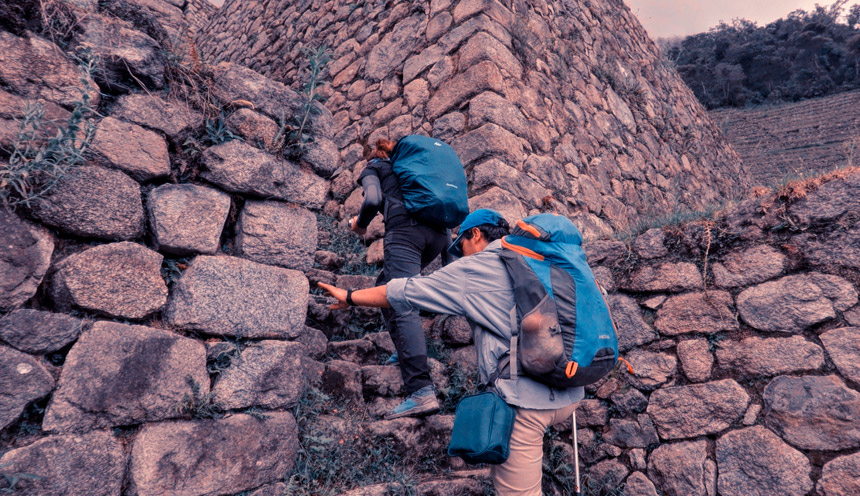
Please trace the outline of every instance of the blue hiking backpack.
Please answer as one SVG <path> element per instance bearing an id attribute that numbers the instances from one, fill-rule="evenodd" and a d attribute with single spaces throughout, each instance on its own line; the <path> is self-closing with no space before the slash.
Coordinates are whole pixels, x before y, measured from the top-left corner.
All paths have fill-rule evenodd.
<path id="1" fill-rule="evenodd" d="M 462 163 L 452 148 L 441 140 L 419 135 L 408 135 L 397 142 L 391 157 L 393 171 L 397 177 L 406 210 L 415 218 L 425 224 L 443 228 L 451 228 L 460 224 L 468 214 L 467 182 Z"/>
<path id="2" fill-rule="evenodd" d="M 618 345 L 616 332 L 604 294 L 596 282 L 581 246 L 582 238 L 577 228 L 566 217 L 545 213 L 528 217 L 518 222 L 511 234 L 503 238 L 500 256 L 512 281 L 516 304 L 511 313 L 512 335 L 509 367 L 511 378 L 516 378 L 518 367 L 530 377 L 551 387 L 566 388 L 591 384 L 599 380 L 613 369 L 618 359 Z"/>

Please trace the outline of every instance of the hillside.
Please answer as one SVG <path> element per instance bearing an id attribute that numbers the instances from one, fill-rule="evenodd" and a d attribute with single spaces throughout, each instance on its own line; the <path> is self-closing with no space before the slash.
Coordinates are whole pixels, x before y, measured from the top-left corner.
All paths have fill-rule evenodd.
<path id="1" fill-rule="evenodd" d="M 666 42 L 664 48 L 666 58 L 675 65 L 679 73 L 701 103 L 710 109 L 795 101 L 834 94 L 860 88 L 860 67 L 857 63 L 860 52 L 860 3 L 846 8 L 847 0 L 837 0 L 831 5 L 818 5 L 810 11 L 795 10 L 783 18 L 762 26 L 744 19 L 736 19 L 730 24 L 724 22 L 708 31 L 679 40 Z"/>
<path id="2" fill-rule="evenodd" d="M 746 165 L 755 184 L 775 184 L 787 178 L 801 176 L 812 176 L 835 169 L 860 163 L 860 91 L 853 91 L 794 103 L 741 109 L 712 110 L 710 114 Z"/>

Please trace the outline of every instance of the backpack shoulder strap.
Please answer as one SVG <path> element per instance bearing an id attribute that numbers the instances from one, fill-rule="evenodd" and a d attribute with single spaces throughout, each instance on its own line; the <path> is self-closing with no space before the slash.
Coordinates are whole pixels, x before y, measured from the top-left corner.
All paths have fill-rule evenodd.
<path id="1" fill-rule="evenodd" d="M 491 374 L 486 383 L 481 389 L 494 385 L 495 380 L 501 377 L 505 370 L 510 369 L 509 379 L 516 380 L 518 376 L 517 365 L 517 348 L 519 329 L 517 317 L 517 307 L 515 306 L 510 310 L 511 334 L 512 334 L 509 352 L 500 358 L 495 371 Z"/>
<path id="2" fill-rule="evenodd" d="M 508 356 L 510 361 L 510 377 L 513 381 L 517 379 L 517 356 L 519 325 L 517 318 L 517 308 L 515 304 L 510 312 L 511 332 L 510 352 Z"/>

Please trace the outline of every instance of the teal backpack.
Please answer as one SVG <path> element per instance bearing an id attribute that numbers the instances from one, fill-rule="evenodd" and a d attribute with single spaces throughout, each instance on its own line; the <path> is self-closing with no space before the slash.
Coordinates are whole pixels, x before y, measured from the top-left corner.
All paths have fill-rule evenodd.
<path id="1" fill-rule="evenodd" d="M 509 359 L 500 364 L 500 369 L 509 364 L 511 378 L 516 378 L 519 369 L 530 377 L 551 387 L 560 389 L 591 384 L 602 378 L 613 369 L 618 359 L 618 345 L 616 332 L 604 294 L 596 282 L 581 246 L 582 235 L 569 219 L 553 214 L 545 213 L 528 217 L 518 222 L 511 234 L 503 238 L 500 256 L 512 281 L 516 304 L 511 314 L 513 332 Z"/>
<path id="2" fill-rule="evenodd" d="M 441 140 L 419 135 L 408 135 L 398 141 L 392 153 L 391 160 L 393 171 L 397 177 L 403 199 L 404 206 L 411 216 L 425 224 L 441 228 L 451 228 L 460 224 L 468 214 L 467 182 L 462 163 L 452 148 Z"/>

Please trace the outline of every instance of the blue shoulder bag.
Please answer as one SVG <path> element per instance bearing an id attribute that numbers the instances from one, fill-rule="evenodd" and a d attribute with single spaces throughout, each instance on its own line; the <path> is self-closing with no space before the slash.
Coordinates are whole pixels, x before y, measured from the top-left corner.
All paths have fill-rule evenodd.
<path id="1" fill-rule="evenodd" d="M 510 453 L 510 439 L 516 415 L 515 409 L 506 403 L 493 389 L 462 398 L 456 409 L 451 439 L 447 452 L 449 456 L 458 456 L 470 464 L 500 464 L 506 461 Z"/>

